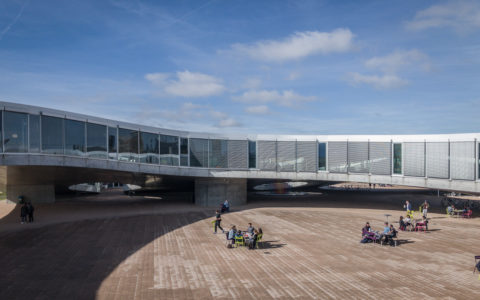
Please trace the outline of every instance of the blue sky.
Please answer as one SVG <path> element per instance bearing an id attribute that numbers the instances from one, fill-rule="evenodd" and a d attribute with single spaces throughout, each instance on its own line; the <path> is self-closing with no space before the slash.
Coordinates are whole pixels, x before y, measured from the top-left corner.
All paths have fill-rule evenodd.
<path id="1" fill-rule="evenodd" d="M 0 100 L 50 107 L 147 125 L 174 129 L 228 133 L 344 134 L 400 134 L 480 132 L 480 2 L 470 1 L 242 1 L 231 0 L 189 1 L 79 0 L 65 1 L 5 0 L 0 2 Z"/>

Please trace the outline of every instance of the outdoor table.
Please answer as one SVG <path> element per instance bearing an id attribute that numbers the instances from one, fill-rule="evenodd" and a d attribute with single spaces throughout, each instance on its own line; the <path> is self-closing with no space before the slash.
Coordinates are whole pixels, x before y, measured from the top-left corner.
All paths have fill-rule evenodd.
<path id="1" fill-rule="evenodd" d="M 390 214 L 384 214 L 384 215 L 386 218 L 388 224 L 388 217 L 392 215 Z"/>
<path id="2" fill-rule="evenodd" d="M 453 211 L 457 218 L 465 211 L 463 210 L 455 210 Z"/>

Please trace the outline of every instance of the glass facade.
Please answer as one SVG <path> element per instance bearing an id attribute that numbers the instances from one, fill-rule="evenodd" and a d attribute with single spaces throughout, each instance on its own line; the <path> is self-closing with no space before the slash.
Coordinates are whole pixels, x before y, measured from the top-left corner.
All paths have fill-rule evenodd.
<path id="1" fill-rule="evenodd" d="M 228 159 L 227 148 L 228 150 L 227 141 L 225 140 L 209 140 L 209 167 L 212 168 L 227 168 L 228 166 Z"/>
<path id="2" fill-rule="evenodd" d="M 108 127 L 108 157 L 111 159 L 117 159 L 117 146 L 118 142 L 117 135 L 117 128 L 115 127 Z"/>
<path id="3" fill-rule="evenodd" d="M 118 139 L 119 149 L 118 160 L 122 161 L 135 162 L 139 162 L 138 155 L 138 140 L 139 136 L 138 131 L 134 130 L 119 128 L 118 133 Z"/>
<path id="4" fill-rule="evenodd" d="M 159 154 L 159 143 L 158 134 L 142 132 L 140 134 L 140 162 L 147 163 L 158 164 L 159 160 L 158 156 Z"/>
<path id="5" fill-rule="evenodd" d="M 326 143 L 318 143 L 318 170 L 322 171 L 326 171 L 327 167 L 326 156 L 327 158 L 326 151 Z"/>
<path id="6" fill-rule="evenodd" d="M 32 152 L 36 153 L 40 152 L 40 116 L 38 115 L 29 115 L 29 147 L 30 147 L 29 151 Z"/>
<path id="7" fill-rule="evenodd" d="M 175 136 L 164 135 L 160 135 L 160 164 L 164 165 L 168 165 L 179 166 L 179 159 L 178 155 L 179 153 L 179 138 Z"/>
<path id="8" fill-rule="evenodd" d="M 188 166 L 188 139 L 186 138 L 180 138 L 180 165 L 183 166 Z"/>
<path id="9" fill-rule="evenodd" d="M 393 146 L 393 173 L 396 174 L 402 174 L 402 144 L 400 143 L 395 143 Z"/>
<path id="10" fill-rule="evenodd" d="M 251 168 L 256 168 L 256 141 L 248 141 L 248 167 Z"/>
<path id="11" fill-rule="evenodd" d="M 23 113 L 4 111 L 4 137 L 3 146 L 4 152 L 19 153 L 28 152 L 28 115 Z"/>
<path id="12" fill-rule="evenodd" d="M 107 158 L 107 126 L 91 123 L 87 123 L 87 156 L 95 158 Z"/>
<path id="13" fill-rule="evenodd" d="M 71 120 L 65 119 L 65 154 L 75 156 L 83 156 L 85 153 L 85 123 L 80 121 Z"/>
<path id="14" fill-rule="evenodd" d="M 41 136 L 42 151 L 43 153 L 54 154 L 64 154 L 64 148 L 63 129 L 64 119 L 55 117 L 41 115 L 41 126 L 42 138 Z"/>

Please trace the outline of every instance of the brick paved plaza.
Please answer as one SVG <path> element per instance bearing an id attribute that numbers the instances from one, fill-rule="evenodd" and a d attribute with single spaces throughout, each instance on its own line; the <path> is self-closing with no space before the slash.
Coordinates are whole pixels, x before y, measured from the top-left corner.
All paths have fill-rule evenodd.
<path id="1" fill-rule="evenodd" d="M 0 219 L 0 299 L 254 299 L 325 299 L 409 298 L 480 299 L 480 282 L 478 274 L 472 274 L 475 255 L 480 255 L 480 219 L 462 219 L 448 218 L 443 214 L 431 213 L 430 232 L 399 232 L 400 246 L 394 247 L 359 243 L 361 228 L 369 220 L 374 229 L 381 230 L 386 213 L 391 214 L 390 220 L 397 221 L 402 212 L 400 204 L 403 199 L 422 196 L 414 194 L 383 195 L 360 193 L 336 193 L 291 199 L 252 199 L 249 204 L 223 216 L 223 227 L 234 224 L 243 229 L 250 222 L 264 230 L 264 248 L 252 251 L 243 248 L 231 249 L 225 248 L 225 235 L 212 233 L 212 209 L 199 208 L 186 201 L 171 202 L 154 198 L 118 196 L 118 201 L 68 201 L 36 207 L 38 223 L 19 225 L 17 209 Z M 12 206 L 2 203 L 3 211 Z"/>

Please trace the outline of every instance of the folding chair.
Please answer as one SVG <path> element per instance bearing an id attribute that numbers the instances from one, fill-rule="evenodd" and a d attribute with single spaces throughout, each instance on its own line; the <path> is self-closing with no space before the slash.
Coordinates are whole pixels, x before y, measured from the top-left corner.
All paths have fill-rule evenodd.
<path id="1" fill-rule="evenodd" d="M 263 232 L 262 234 L 258 234 L 256 243 L 256 247 L 258 250 L 259 246 L 259 243 L 262 242 Z"/>
<path id="2" fill-rule="evenodd" d="M 465 218 L 471 218 L 472 214 L 472 210 L 470 208 L 467 212 L 462 214 L 462 217 Z"/>

